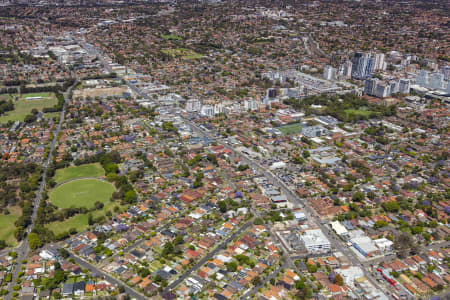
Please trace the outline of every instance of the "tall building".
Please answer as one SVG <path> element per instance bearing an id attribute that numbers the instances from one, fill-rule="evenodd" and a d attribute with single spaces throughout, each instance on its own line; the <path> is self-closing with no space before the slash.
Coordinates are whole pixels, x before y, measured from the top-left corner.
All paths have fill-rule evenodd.
<path id="1" fill-rule="evenodd" d="M 385 70 L 385 55 L 382 53 L 376 53 L 374 59 L 375 57 L 375 70 Z"/>
<path id="2" fill-rule="evenodd" d="M 343 73 L 343 77 L 346 78 L 351 78 L 352 72 L 352 62 L 348 60 L 344 64 Z"/>
<path id="3" fill-rule="evenodd" d="M 391 92 L 390 90 L 390 86 L 389 84 L 381 83 L 382 84 L 377 84 L 375 90 L 375 96 L 380 98 L 384 98 L 390 96 Z"/>
<path id="4" fill-rule="evenodd" d="M 448 66 L 444 66 L 441 68 L 441 72 L 444 76 L 444 80 L 449 81 L 450 81 L 450 65 L 446 65 Z"/>
<path id="5" fill-rule="evenodd" d="M 244 109 L 247 111 L 253 111 L 258 110 L 258 104 L 256 100 L 245 100 L 244 103 Z"/>
<path id="6" fill-rule="evenodd" d="M 423 87 L 428 87 L 429 76 L 429 72 L 425 70 L 420 70 L 416 78 L 416 84 Z"/>
<path id="7" fill-rule="evenodd" d="M 408 79 L 400 79 L 399 84 L 399 93 L 405 94 L 409 94 L 410 92 L 410 80 Z"/>
<path id="8" fill-rule="evenodd" d="M 370 54 L 364 54 L 360 52 L 356 52 L 352 61 L 352 77 L 358 79 L 363 79 L 371 77 L 372 74 L 375 69 L 375 59 L 370 57 Z"/>
<path id="9" fill-rule="evenodd" d="M 200 111 L 201 107 L 201 102 L 197 99 L 188 99 L 186 103 L 186 111 L 189 112 L 195 112 Z"/>
<path id="10" fill-rule="evenodd" d="M 272 99 L 277 97 L 277 90 L 273 88 L 269 88 L 268 90 L 267 88 L 266 94 L 266 98 Z"/>
<path id="11" fill-rule="evenodd" d="M 323 72 L 323 78 L 326 80 L 334 80 L 336 77 L 336 69 L 329 65 L 326 65 Z"/>
<path id="12" fill-rule="evenodd" d="M 214 117 L 214 107 L 210 105 L 203 105 L 200 112 L 200 115 L 208 117 Z"/>
<path id="13" fill-rule="evenodd" d="M 364 83 L 364 93 L 368 95 L 373 95 L 375 94 L 375 90 L 378 80 L 373 78 L 374 79 L 366 79 Z"/>
<path id="14" fill-rule="evenodd" d="M 443 87 L 444 79 L 444 75 L 441 73 L 433 73 L 431 77 L 430 84 L 429 83 L 430 88 L 435 89 L 442 89 Z"/>
<path id="15" fill-rule="evenodd" d="M 389 83 L 390 87 L 390 92 L 391 94 L 395 94 L 399 92 L 399 81 L 395 80 L 391 80 Z"/>

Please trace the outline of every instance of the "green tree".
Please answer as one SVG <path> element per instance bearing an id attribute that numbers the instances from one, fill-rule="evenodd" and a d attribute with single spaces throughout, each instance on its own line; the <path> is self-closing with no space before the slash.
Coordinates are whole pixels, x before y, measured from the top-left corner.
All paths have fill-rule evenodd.
<path id="1" fill-rule="evenodd" d="M 40 248 L 43 244 L 39 237 L 37 233 L 29 233 L 27 237 L 29 243 L 29 247 L 34 250 Z"/>

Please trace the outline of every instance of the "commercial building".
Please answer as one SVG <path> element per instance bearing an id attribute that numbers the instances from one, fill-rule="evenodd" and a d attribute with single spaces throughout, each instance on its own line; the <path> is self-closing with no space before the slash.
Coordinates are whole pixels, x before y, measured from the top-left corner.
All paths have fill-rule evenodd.
<path id="1" fill-rule="evenodd" d="M 310 230 L 306 230 L 301 236 L 301 240 L 302 240 L 304 244 L 306 249 L 310 252 L 314 253 L 321 252 L 326 252 L 330 250 L 331 246 L 330 242 L 320 229 L 312 229 Z"/>
<path id="2" fill-rule="evenodd" d="M 329 65 L 326 65 L 323 72 L 323 78 L 326 80 L 330 80 L 330 81 L 335 79 L 336 77 L 336 69 Z"/>
<path id="3" fill-rule="evenodd" d="M 189 112 L 197 112 L 201 110 L 201 102 L 197 99 L 188 99 L 186 103 L 186 111 Z"/>
<path id="4" fill-rule="evenodd" d="M 311 138 L 323 136 L 328 135 L 328 130 L 322 126 L 320 125 L 315 125 L 317 126 L 313 126 L 303 127 L 301 130 L 301 134 L 307 137 Z"/>

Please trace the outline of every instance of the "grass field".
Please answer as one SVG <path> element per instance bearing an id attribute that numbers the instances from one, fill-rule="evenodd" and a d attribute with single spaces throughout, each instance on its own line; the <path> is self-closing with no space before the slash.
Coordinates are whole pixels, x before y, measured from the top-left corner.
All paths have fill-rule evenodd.
<path id="1" fill-rule="evenodd" d="M 373 113 L 377 113 L 372 111 L 361 109 L 357 109 L 359 110 L 353 109 L 348 109 L 344 111 L 346 112 L 344 113 L 349 114 L 359 115 L 363 116 L 368 117 Z"/>
<path id="2" fill-rule="evenodd" d="M 8 207 L 10 214 L 6 215 L 4 214 L 0 214 L 0 240 L 4 240 L 7 244 L 11 246 L 15 246 L 17 245 L 17 241 L 14 236 L 14 232 L 15 228 L 14 222 L 21 216 L 21 211 L 20 207 L 16 206 L 12 207 Z"/>
<path id="3" fill-rule="evenodd" d="M 52 107 L 57 104 L 56 96 L 52 93 L 30 93 L 28 94 L 22 94 L 18 101 L 14 101 L 15 108 L 14 110 L 6 113 L 0 117 L 0 123 L 6 123 L 11 120 L 14 121 L 23 121 L 26 115 L 30 114 L 33 109 L 37 109 L 38 111 L 42 111 L 42 109 L 48 107 Z M 42 99 L 29 100 L 28 97 L 42 97 Z"/>
<path id="4" fill-rule="evenodd" d="M 47 225 L 46 224 L 46 228 L 50 229 L 57 235 L 66 231 L 69 231 L 69 229 L 74 228 L 79 232 L 83 231 L 89 227 L 88 220 L 88 214 L 79 214 L 60 222 L 54 222 Z M 109 202 L 104 206 L 102 210 L 97 210 L 92 212 L 92 217 L 97 218 L 103 215 L 108 211 L 112 211 L 115 205 L 120 206 L 118 203 Z"/>
<path id="5" fill-rule="evenodd" d="M 173 49 L 169 49 L 161 50 L 163 53 L 169 55 L 173 57 L 180 57 L 184 59 L 198 59 L 203 57 L 203 55 L 199 54 L 192 50 L 184 48 L 177 48 Z"/>
<path id="6" fill-rule="evenodd" d="M 72 206 L 90 208 L 94 207 L 94 203 L 98 201 L 105 203 L 109 201 L 115 189 L 111 183 L 96 179 L 80 179 L 78 180 L 74 180 L 57 187 L 50 192 L 49 197 L 50 201 L 58 207 L 61 208 L 68 208 Z"/>
<path id="7" fill-rule="evenodd" d="M 291 124 L 282 126 L 275 128 L 277 129 L 283 133 L 283 135 L 287 135 L 299 133 L 301 131 L 302 127 L 302 125 L 298 123 L 293 123 L 295 124 Z"/>
<path id="8" fill-rule="evenodd" d="M 78 166 L 72 166 L 67 168 L 61 169 L 56 170 L 54 178 L 55 182 L 58 184 L 67 180 L 76 178 L 89 177 L 101 177 L 105 175 L 105 172 L 102 166 L 98 163 L 91 164 L 87 164 Z"/>

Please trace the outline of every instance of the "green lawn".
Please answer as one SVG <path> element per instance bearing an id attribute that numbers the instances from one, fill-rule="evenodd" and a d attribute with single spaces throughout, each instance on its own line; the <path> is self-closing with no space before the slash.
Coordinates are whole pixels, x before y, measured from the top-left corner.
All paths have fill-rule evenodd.
<path id="1" fill-rule="evenodd" d="M 349 114 L 360 115 L 362 116 L 369 117 L 371 113 L 377 113 L 369 110 L 359 109 L 348 109 L 344 111 L 346 112 L 344 113 Z"/>
<path id="2" fill-rule="evenodd" d="M 19 100 L 14 102 L 15 109 L 0 116 L 0 123 L 6 123 L 11 120 L 14 121 L 23 121 L 26 115 L 30 114 L 30 113 L 34 108 L 41 112 L 43 108 L 56 106 L 57 102 L 56 96 L 52 93 L 30 93 L 28 94 L 22 94 Z M 33 99 L 35 100 L 26 99 L 30 97 L 42 97 L 42 99 Z"/>
<path id="3" fill-rule="evenodd" d="M 71 181 L 61 185 L 51 191 L 49 195 L 50 201 L 58 207 L 61 208 L 68 208 L 72 206 L 90 208 L 94 207 L 94 203 L 98 201 L 105 203 L 109 201 L 115 189 L 111 183 L 96 179 L 78 179 L 80 180 Z"/>
<path id="4" fill-rule="evenodd" d="M 77 166 L 73 166 L 61 169 L 56 170 L 54 178 L 57 184 L 70 179 L 86 177 L 102 177 L 106 174 L 103 168 L 99 163 L 91 163 L 93 164 L 88 164 Z"/>
<path id="5" fill-rule="evenodd" d="M 14 207 L 8 207 L 10 214 L 6 215 L 4 214 L 0 214 L 0 240 L 5 240 L 8 245 L 15 246 L 17 245 L 17 241 L 14 236 L 14 232 L 15 228 L 14 222 L 21 216 L 21 211 L 20 207 L 16 206 Z"/>
<path id="6" fill-rule="evenodd" d="M 192 50 L 184 48 L 177 48 L 173 49 L 165 49 L 160 51 L 164 53 L 173 57 L 180 57 L 184 59 L 198 59 L 203 57 L 204 56 Z"/>
<path id="7" fill-rule="evenodd" d="M 57 235 L 64 232 L 70 230 L 68 229 L 75 228 L 79 233 L 85 230 L 89 227 L 88 220 L 88 214 L 79 214 L 60 222 L 54 222 L 47 225 L 46 224 L 46 228 L 50 229 Z M 97 218 L 103 215 L 105 215 L 106 211 L 112 211 L 115 205 L 121 207 L 118 203 L 108 202 L 101 210 L 97 210 L 92 212 L 93 218 Z"/>
<path id="8" fill-rule="evenodd" d="M 300 132 L 302 128 L 301 124 L 297 123 L 293 123 L 295 124 L 291 124 L 282 126 L 275 128 L 282 132 L 283 135 L 287 135 L 299 133 Z"/>

